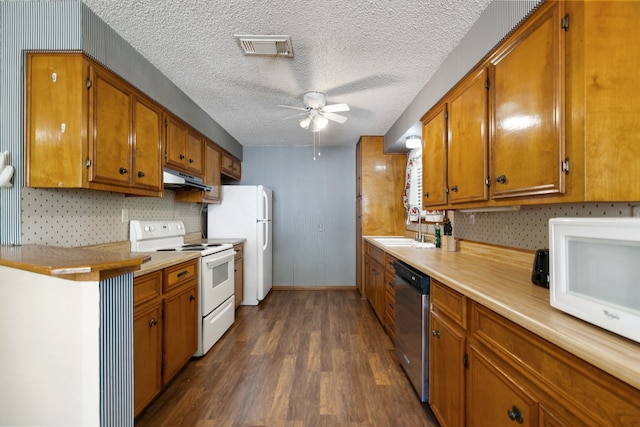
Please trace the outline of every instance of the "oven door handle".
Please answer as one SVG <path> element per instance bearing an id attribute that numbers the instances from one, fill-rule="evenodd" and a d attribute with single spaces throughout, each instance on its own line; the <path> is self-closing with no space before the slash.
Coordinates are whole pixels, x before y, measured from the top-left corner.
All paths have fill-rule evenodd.
<path id="1" fill-rule="evenodd" d="M 224 264 L 224 263 L 233 261 L 236 252 L 232 251 L 231 253 L 223 255 L 224 256 L 215 257 L 208 259 L 205 256 L 204 262 L 207 268 L 211 268 Z"/>

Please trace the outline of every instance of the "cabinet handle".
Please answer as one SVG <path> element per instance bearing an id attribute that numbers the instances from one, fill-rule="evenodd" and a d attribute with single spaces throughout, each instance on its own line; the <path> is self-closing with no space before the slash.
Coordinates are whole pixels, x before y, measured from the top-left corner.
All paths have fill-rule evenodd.
<path id="1" fill-rule="evenodd" d="M 196 299 L 196 297 L 192 294 L 191 293 L 189 300 L 190 301 L 192 301 Z"/>
<path id="2" fill-rule="evenodd" d="M 127 174 L 128 172 L 128 170 L 126 168 L 122 167 L 119 169 L 119 173 L 122 175 Z"/>
<path id="3" fill-rule="evenodd" d="M 429 192 L 425 192 L 424 195 L 424 197 L 428 198 L 429 196 Z"/>
<path id="4" fill-rule="evenodd" d="M 507 177 L 505 175 L 501 175 L 496 178 L 496 182 L 503 184 L 505 184 L 507 180 Z"/>
<path id="5" fill-rule="evenodd" d="M 189 161 L 190 164 L 194 163 L 194 160 L 190 158 Z"/>
<path id="6" fill-rule="evenodd" d="M 153 318 L 152 318 L 149 323 L 150 328 L 151 327 L 156 326 L 158 322 L 157 319 Z"/>
<path id="7" fill-rule="evenodd" d="M 186 270 L 182 272 L 177 274 L 178 279 L 179 278 L 183 277 L 189 273 L 189 272 L 190 271 Z"/>
<path id="8" fill-rule="evenodd" d="M 439 339 L 441 335 L 441 332 L 438 330 L 433 330 L 432 333 L 433 336 Z"/>
<path id="9" fill-rule="evenodd" d="M 451 191 L 454 192 L 458 192 L 458 188 L 457 185 L 455 185 L 451 187 Z"/>
<path id="10" fill-rule="evenodd" d="M 145 175 L 145 173 L 141 171 L 140 170 L 137 174 L 138 178 L 143 178 Z"/>
<path id="11" fill-rule="evenodd" d="M 510 420 L 515 421 L 520 424 L 523 424 L 524 420 L 524 419 L 523 415 L 521 411 L 518 407 L 514 405 L 514 406 L 507 411 L 507 414 Z"/>
<path id="12" fill-rule="evenodd" d="M 180 160 L 184 160 L 185 158 L 186 157 L 182 154 L 180 154 L 179 157 Z"/>

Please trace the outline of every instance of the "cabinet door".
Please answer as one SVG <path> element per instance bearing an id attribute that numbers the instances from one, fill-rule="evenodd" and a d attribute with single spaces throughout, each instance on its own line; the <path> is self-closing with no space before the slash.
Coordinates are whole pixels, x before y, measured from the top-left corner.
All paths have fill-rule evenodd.
<path id="1" fill-rule="evenodd" d="M 212 191 L 204 191 L 203 201 L 209 203 L 219 203 L 221 200 L 221 151 L 212 141 L 207 141 L 205 147 L 205 175 L 204 182 L 212 187 Z"/>
<path id="2" fill-rule="evenodd" d="M 86 87 L 87 67 L 81 54 L 73 53 L 69 54 L 29 53 L 27 57 L 26 106 L 25 114 L 26 128 L 26 186 L 31 187 L 73 187 L 78 188 L 82 187 L 86 171 L 87 148 L 83 136 L 87 128 L 87 91 Z"/>
<path id="3" fill-rule="evenodd" d="M 163 384 L 165 384 L 186 364 L 197 349 L 197 306 L 198 302 L 197 293 L 197 282 L 177 290 L 165 297 L 163 309 L 164 313 L 163 358 Z"/>
<path id="4" fill-rule="evenodd" d="M 488 177 L 488 107 L 487 86 L 488 74 L 487 69 L 483 67 L 459 84 L 456 90 L 449 99 L 448 108 L 448 135 L 447 166 L 448 198 L 450 203 L 477 201 L 483 201 L 488 199 L 488 188 L 487 183 Z"/>
<path id="5" fill-rule="evenodd" d="M 429 400 L 431 408 L 442 427 L 461 427 L 465 425 L 464 374 L 464 366 L 463 361 L 466 341 L 464 333 L 454 326 L 450 325 L 432 312 L 430 316 L 430 346 L 429 350 L 430 366 Z"/>
<path id="6" fill-rule="evenodd" d="M 384 316 L 385 288 L 384 282 L 385 278 L 385 274 L 384 267 L 378 262 L 372 259 L 370 263 L 371 273 L 371 285 L 372 291 L 370 300 L 376 314 L 381 321 L 383 320 Z"/>
<path id="7" fill-rule="evenodd" d="M 161 164 L 162 136 L 162 118 L 160 108 L 151 102 L 139 96 L 134 96 L 133 122 L 134 132 L 133 178 L 134 186 L 160 192 L 162 189 L 162 169 Z"/>
<path id="8" fill-rule="evenodd" d="M 188 131 L 185 125 L 170 115 L 167 115 L 165 119 L 166 134 L 165 141 L 166 145 L 165 150 L 165 164 L 173 167 L 179 170 L 186 170 L 187 146 Z"/>
<path id="9" fill-rule="evenodd" d="M 435 206 L 441 206 L 446 204 L 446 147 L 447 141 L 446 136 L 446 104 L 441 104 L 431 111 L 423 120 L 422 138 L 423 138 L 422 146 L 423 188 L 423 207 L 426 209 Z"/>
<path id="10" fill-rule="evenodd" d="M 192 174 L 198 176 L 202 176 L 203 164 L 203 142 L 202 138 L 198 135 L 188 131 L 187 156 L 185 165 L 188 171 Z"/>
<path id="11" fill-rule="evenodd" d="M 152 305 L 147 305 L 134 309 L 134 415 L 138 414 L 158 394 L 162 387 L 162 306 L 160 301 Z"/>
<path id="12" fill-rule="evenodd" d="M 529 394 L 525 388 L 509 375 L 508 371 L 501 368 L 501 363 L 483 354 L 471 344 L 469 350 L 469 367 L 467 387 L 467 426 L 472 427 L 480 426 L 493 427 L 501 425 L 507 425 L 538 426 L 538 405 L 535 399 Z"/>
<path id="13" fill-rule="evenodd" d="M 492 104 L 493 123 L 491 189 L 493 199 L 518 196 L 562 193 L 564 189 L 564 174 L 560 164 L 564 160 L 563 117 L 564 77 L 563 50 L 561 46 L 561 35 L 560 4 L 552 2 L 541 7 L 549 9 L 524 24 L 492 59 Z"/>
<path id="14" fill-rule="evenodd" d="M 91 164 L 89 168 L 89 181 L 95 183 L 130 187 L 131 179 L 131 169 L 132 149 L 131 138 L 132 98 L 130 90 L 120 81 L 107 72 L 95 67 L 91 67 L 91 89 L 90 96 L 91 108 L 89 134 L 89 145 Z"/>

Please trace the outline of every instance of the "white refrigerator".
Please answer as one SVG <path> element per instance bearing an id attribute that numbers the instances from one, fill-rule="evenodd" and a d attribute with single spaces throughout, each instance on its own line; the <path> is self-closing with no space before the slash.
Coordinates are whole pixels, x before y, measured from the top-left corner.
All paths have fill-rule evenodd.
<path id="1" fill-rule="evenodd" d="M 272 203 L 273 197 L 272 190 L 261 185 L 224 185 L 222 189 L 222 203 L 218 205 L 214 204 L 208 204 L 207 235 L 209 239 L 230 238 L 246 238 L 244 245 L 244 294 L 241 305 L 258 305 L 266 296 L 272 287 L 272 249 L 273 245 L 272 232 Z"/>

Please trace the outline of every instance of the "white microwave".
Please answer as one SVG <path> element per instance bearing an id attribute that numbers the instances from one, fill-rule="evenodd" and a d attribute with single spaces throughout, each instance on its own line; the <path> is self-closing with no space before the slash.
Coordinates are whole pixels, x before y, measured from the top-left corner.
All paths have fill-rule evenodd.
<path id="1" fill-rule="evenodd" d="M 550 301 L 552 306 L 581 319 L 640 343 L 640 218 L 554 218 L 549 220 L 549 247 Z"/>

